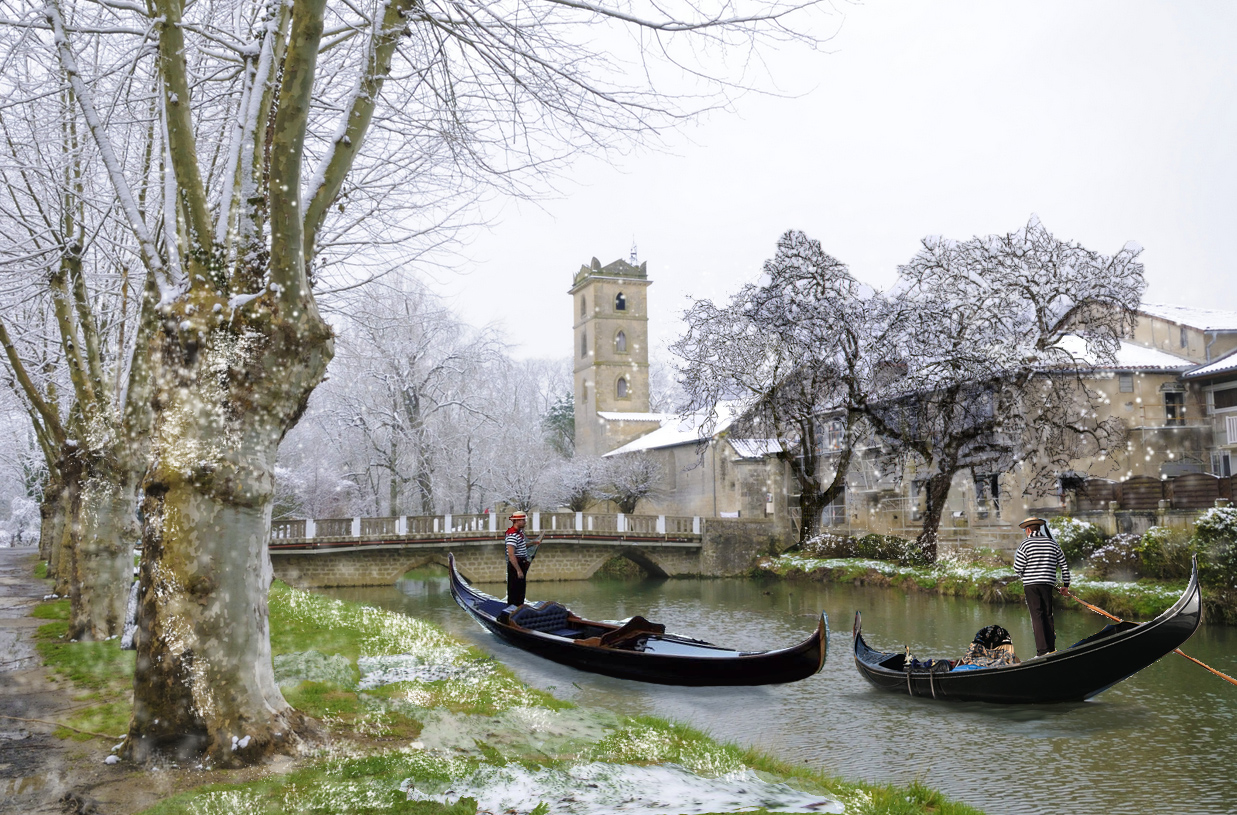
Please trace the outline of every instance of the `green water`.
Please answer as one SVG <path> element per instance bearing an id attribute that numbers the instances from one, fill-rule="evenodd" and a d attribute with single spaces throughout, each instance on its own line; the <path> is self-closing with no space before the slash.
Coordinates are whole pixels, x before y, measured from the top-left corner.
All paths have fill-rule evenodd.
<path id="1" fill-rule="evenodd" d="M 745 744 L 852 779 L 900 783 L 918 779 L 989 813 L 1237 813 L 1237 688 L 1173 654 L 1084 704 L 1009 707 L 975 703 L 940 703 L 875 691 L 857 674 L 849 649 L 853 612 L 863 611 L 865 637 L 873 647 L 892 650 L 908 644 L 918 656 L 959 656 L 978 629 L 993 622 L 1010 629 L 1021 657 L 1034 656 L 1033 638 L 1025 610 L 883 589 L 733 580 L 533 583 L 530 597 L 559 600 L 585 618 L 618 619 L 638 613 L 667 625 L 668 630 L 744 649 L 757 650 L 788 646 L 808 636 L 821 609 L 828 612 L 833 631 L 823 672 L 796 684 L 750 688 L 676 688 L 637 683 L 581 672 L 520 652 L 486 633 L 452 602 L 445 578 L 421 575 L 394 588 L 333 591 L 336 596 L 398 610 L 434 621 L 496 655 L 528 683 L 580 703 L 630 714 L 647 713 L 687 722 L 723 740 Z M 1182 650 L 1231 675 L 1237 675 L 1237 628 L 1203 626 Z M 1100 629 L 1104 622 L 1089 612 L 1057 611 L 1058 644 L 1068 644 Z M 502 596 L 502 585 L 479 585 L 480 590 Z"/>

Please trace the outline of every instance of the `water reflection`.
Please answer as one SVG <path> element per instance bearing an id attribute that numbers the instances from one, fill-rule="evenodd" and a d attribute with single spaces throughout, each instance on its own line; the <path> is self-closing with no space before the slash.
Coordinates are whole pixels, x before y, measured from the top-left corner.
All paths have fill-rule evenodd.
<path id="1" fill-rule="evenodd" d="M 788 685 L 747 688 L 676 688 L 625 681 L 569 669 L 521 652 L 490 636 L 453 604 L 445 577 L 421 574 L 393 589 L 337 590 L 336 596 L 399 610 L 434 621 L 496 655 L 528 683 L 580 703 L 628 714 L 649 713 L 687 722 L 724 740 L 745 744 L 849 778 L 901 783 L 919 779 L 991 814 L 1129 812 L 1231 813 L 1237 810 L 1237 690 L 1188 661 L 1171 655 L 1087 703 L 1046 706 L 1001 706 L 978 703 L 943 703 L 875 691 L 858 675 L 849 652 L 853 611 L 863 610 L 865 636 L 873 646 L 892 651 L 908 644 L 916 655 L 957 657 L 979 628 L 995 622 L 1009 629 L 1023 658 L 1035 652 L 1026 610 L 872 588 L 712 580 L 532 584 L 531 595 L 558 599 L 586 618 L 617 619 L 639 613 L 677 632 L 752 651 L 797 643 L 811 631 L 820 610 L 828 611 L 833 632 L 825 670 L 810 679 Z M 1216 626 L 1201 629 L 1183 649 L 1229 675 L 1237 673 L 1237 629 Z M 1074 642 L 1102 628 L 1103 621 L 1086 611 L 1057 613 L 1059 642 Z M 501 595 L 502 585 L 481 586 L 482 590 Z"/>

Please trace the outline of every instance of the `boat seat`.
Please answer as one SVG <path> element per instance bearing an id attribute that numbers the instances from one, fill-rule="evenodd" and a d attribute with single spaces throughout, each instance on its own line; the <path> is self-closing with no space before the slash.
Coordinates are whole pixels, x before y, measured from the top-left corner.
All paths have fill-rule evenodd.
<path id="1" fill-rule="evenodd" d="M 665 634 L 665 628 L 663 624 L 653 623 L 637 614 L 620 627 L 604 634 L 599 637 L 599 645 L 609 647 L 614 647 L 639 637 L 651 634 Z"/>
<path id="2" fill-rule="evenodd" d="M 510 620 L 518 626 L 530 630 L 554 634 L 561 636 L 571 636 L 560 632 L 567 630 L 575 634 L 575 629 L 568 629 L 568 621 L 569 611 L 563 606 L 556 603 L 549 603 L 540 608 L 533 606 L 523 606 L 510 616 Z"/>

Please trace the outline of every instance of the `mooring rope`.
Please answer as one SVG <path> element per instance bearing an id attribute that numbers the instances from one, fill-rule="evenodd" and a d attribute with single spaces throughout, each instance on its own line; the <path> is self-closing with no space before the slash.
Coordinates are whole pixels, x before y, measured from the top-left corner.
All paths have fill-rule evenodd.
<path id="1" fill-rule="evenodd" d="M 1122 619 L 1102 609 L 1083 600 L 1075 595 L 1067 589 L 1064 594 L 1092 611 L 1105 617 L 1117 623 L 1124 622 Z M 1237 680 L 1217 670 L 1197 659 L 1185 653 L 1178 648 L 1174 648 L 1174 652 L 1204 668 L 1232 684 L 1237 686 Z"/>

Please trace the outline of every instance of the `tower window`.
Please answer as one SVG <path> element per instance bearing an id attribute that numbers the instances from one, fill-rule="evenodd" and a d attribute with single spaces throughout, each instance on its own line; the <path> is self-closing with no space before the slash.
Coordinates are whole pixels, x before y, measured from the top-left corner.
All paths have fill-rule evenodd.
<path id="1" fill-rule="evenodd" d="M 587 347 L 587 333 L 585 330 L 581 335 L 581 339 L 580 354 L 582 358 L 587 357 L 588 348 Z"/>
<path id="2" fill-rule="evenodd" d="M 626 299 L 624 294 L 620 292 L 615 296 L 615 311 L 626 311 Z"/>
<path id="3" fill-rule="evenodd" d="M 582 318 L 586 316 L 586 297 L 582 295 L 580 299 L 580 315 Z"/>
<path id="4" fill-rule="evenodd" d="M 620 377 L 617 382 L 616 389 L 616 393 L 617 397 L 622 399 L 628 397 L 629 390 L 627 381 L 624 377 Z"/>
<path id="5" fill-rule="evenodd" d="M 627 338 L 624 332 L 620 330 L 617 334 L 615 340 L 615 349 L 617 353 L 627 353 Z"/>

